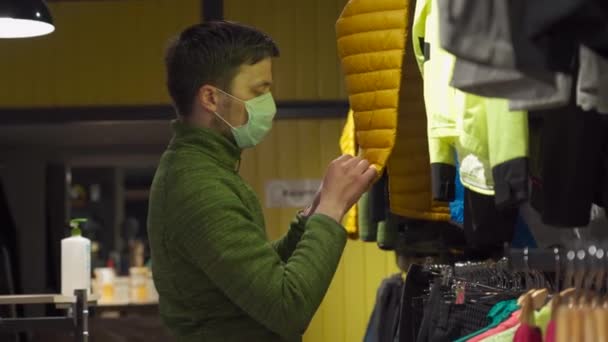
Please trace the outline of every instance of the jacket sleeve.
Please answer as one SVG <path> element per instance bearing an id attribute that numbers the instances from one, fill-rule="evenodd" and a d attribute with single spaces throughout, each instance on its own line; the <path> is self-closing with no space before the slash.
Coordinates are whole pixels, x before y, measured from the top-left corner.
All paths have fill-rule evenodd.
<path id="1" fill-rule="evenodd" d="M 497 207 L 501 208 L 517 206 L 528 199 L 528 176 L 529 172 L 528 161 L 528 124 L 527 111 L 509 111 L 507 100 L 499 99 L 485 99 L 486 104 L 488 137 L 488 151 L 494 181 L 495 199 Z"/>
<path id="2" fill-rule="evenodd" d="M 278 239 L 272 242 L 271 244 L 274 249 L 280 257 L 283 262 L 287 262 L 293 253 L 304 232 L 307 219 L 299 214 L 292 220 L 288 231 L 285 235 Z"/>
<path id="3" fill-rule="evenodd" d="M 452 64 L 452 57 L 440 49 L 438 38 L 438 16 L 431 9 L 433 0 L 418 0 L 416 6 L 412 31 L 412 41 L 414 53 L 424 82 L 424 94 L 427 119 L 427 127 L 429 154 L 431 166 L 432 192 L 433 199 L 437 201 L 450 201 L 454 199 L 456 170 L 455 165 L 455 150 L 447 138 L 455 135 L 455 122 L 452 108 L 448 105 L 457 94 L 449 88 L 447 76 L 451 71 L 444 66 Z"/>
<path id="4" fill-rule="evenodd" d="M 417 64 L 423 77 L 424 75 L 423 65 L 425 61 L 430 56 L 425 55 L 425 50 L 426 42 L 425 38 L 426 32 L 426 22 L 429 11 L 430 0 L 418 0 L 415 7 L 414 18 L 412 26 L 412 44 Z"/>
<path id="5" fill-rule="evenodd" d="M 285 262 L 267 240 L 264 229 L 254 222 L 248 210 L 227 182 L 218 181 L 196 181 L 206 177 L 203 175 L 173 182 L 171 203 L 174 209 L 167 218 L 175 228 L 172 239 L 179 252 L 208 276 L 225 295 L 251 317 L 287 340 L 303 334 L 320 304 L 331 282 L 346 243 L 346 231 L 335 220 L 319 214 L 313 215 L 306 220 L 303 233 L 290 258 Z"/>

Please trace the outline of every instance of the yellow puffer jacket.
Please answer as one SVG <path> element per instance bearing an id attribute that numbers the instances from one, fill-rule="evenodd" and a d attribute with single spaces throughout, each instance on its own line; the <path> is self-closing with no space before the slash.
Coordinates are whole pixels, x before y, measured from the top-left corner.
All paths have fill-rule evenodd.
<path id="1" fill-rule="evenodd" d="M 381 170 L 386 166 L 389 177 L 389 188 L 391 212 L 408 218 L 446 221 L 450 218 L 448 204 L 433 202 L 431 196 L 430 166 L 426 132 L 426 119 L 421 79 L 409 44 L 408 31 L 411 10 L 409 0 L 349 0 L 336 24 L 338 51 L 346 77 L 346 84 L 352 109 L 357 143 L 360 149 L 360 154 Z M 406 59 L 406 46 L 409 53 Z"/>
<path id="2" fill-rule="evenodd" d="M 355 128 L 354 124 L 353 111 L 350 109 L 340 140 L 340 149 L 343 154 L 357 155 L 357 145 L 355 135 Z M 343 220 L 343 224 L 348 234 L 349 238 L 356 239 L 358 238 L 358 221 L 357 223 L 358 208 L 356 203 L 346 214 Z"/>

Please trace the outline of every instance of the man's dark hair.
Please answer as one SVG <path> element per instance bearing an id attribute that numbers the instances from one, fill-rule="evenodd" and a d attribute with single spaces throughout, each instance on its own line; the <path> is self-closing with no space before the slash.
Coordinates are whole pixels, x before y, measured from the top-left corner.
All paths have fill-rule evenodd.
<path id="1" fill-rule="evenodd" d="M 254 28 L 233 22 L 221 21 L 213 21 L 192 26 L 183 31 L 179 36 L 172 41 L 167 51 L 165 58 L 167 77 L 167 86 L 179 115 L 187 116 L 191 113 L 193 100 L 201 86 L 205 84 L 210 84 L 229 92 L 232 81 L 241 65 L 246 64 L 253 65 L 268 57 L 279 57 L 279 51 L 275 42 L 266 34 Z"/>

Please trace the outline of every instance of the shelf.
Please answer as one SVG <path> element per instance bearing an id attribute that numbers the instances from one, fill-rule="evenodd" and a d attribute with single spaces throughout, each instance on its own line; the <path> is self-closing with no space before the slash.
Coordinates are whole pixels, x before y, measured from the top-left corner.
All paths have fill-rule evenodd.
<path id="1" fill-rule="evenodd" d="M 65 296 L 58 294 L 36 294 L 34 295 L 10 295 L 0 296 L 0 305 L 16 305 L 39 304 L 72 304 L 76 303 L 76 296 Z M 100 296 L 91 295 L 88 299 L 89 303 L 92 304 L 96 303 L 99 297 Z"/>
<path id="2" fill-rule="evenodd" d="M 124 195 L 125 200 L 128 201 L 141 201 L 148 200 L 149 196 L 149 190 L 147 189 L 140 189 L 142 190 L 137 189 L 133 189 L 131 190 L 125 190 Z"/>

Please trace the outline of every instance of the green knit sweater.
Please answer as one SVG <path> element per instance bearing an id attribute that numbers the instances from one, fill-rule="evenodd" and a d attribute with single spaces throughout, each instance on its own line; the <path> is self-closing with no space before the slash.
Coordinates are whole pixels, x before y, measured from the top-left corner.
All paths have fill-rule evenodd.
<path id="1" fill-rule="evenodd" d="M 346 231 L 330 217 L 317 214 L 308 218 L 296 217 L 286 235 L 278 241 L 268 242 L 263 215 L 257 196 L 238 174 L 237 169 L 241 151 L 232 141 L 211 130 L 196 128 L 174 121 L 173 126 L 175 135 L 161 159 L 151 190 L 148 223 L 154 281 L 160 296 L 160 313 L 165 323 L 180 341 L 214 342 L 247 341 L 299 341 L 326 293 L 346 243 Z"/>

